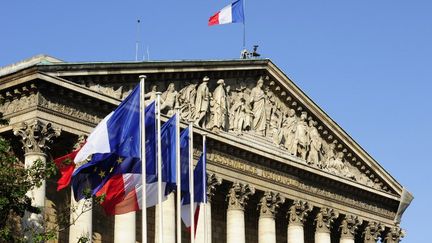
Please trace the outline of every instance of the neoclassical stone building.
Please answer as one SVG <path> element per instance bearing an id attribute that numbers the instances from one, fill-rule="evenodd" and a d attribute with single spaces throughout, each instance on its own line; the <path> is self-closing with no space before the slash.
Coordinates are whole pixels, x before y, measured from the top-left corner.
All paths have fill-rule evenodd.
<path id="1" fill-rule="evenodd" d="M 208 186 L 207 227 L 206 238 L 200 227 L 197 235 L 198 241 L 239 243 L 306 242 L 376 242 L 380 240 L 388 243 L 399 242 L 403 235 L 398 223 L 401 214 L 411 201 L 402 198 L 404 189 L 394 178 L 286 76 L 270 59 L 198 61 L 124 62 L 69 63 L 47 56 L 38 56 L 0 69 L 0 112 L 11 121 L 8 126 L 0 127 L 1 135 L 10 139 L 17 154 L 27 165 L 36 159 L 48 160 L 63 155 L 72 150 L 80 135 L 89 133 L 108 113 L 114 109 L 139 81 L 139 76 L 144 74 L 148 101 L 155 99 L 157 90 L 162 92 L 162 112 L 165 120 L 179 106 L 185 127 L 188 121 L 194 121 L 194 154 L 197 158 L 201 152 L 202 134 L 207 132 Z M 59 242 L 74 242 L 85 232 L 90 233 L 94 242 L 125 242 L 129 239 L 141 241 L 141 212 L 118 216 L 106 216 L 97 204 L 94 209 L 82 215 L 72 227 L 59 233 Z M 55 224 L 57 214 L 74 202 L 70 195 L 70 188 L 56 193 L 55 178 L 32 192 L 35 205 L 45 206 L 45 222 Z M 151 207 L 148 211 L 149 242 L 155 242 L 155 210 Z M 164 218 L 174 218 L 174 195 L 163 204 Z M 167 222 L 165 242 L 175 242 L 175 227 Z M 183 229 L 183 241 L 188 243 L 188 233 Z"/>

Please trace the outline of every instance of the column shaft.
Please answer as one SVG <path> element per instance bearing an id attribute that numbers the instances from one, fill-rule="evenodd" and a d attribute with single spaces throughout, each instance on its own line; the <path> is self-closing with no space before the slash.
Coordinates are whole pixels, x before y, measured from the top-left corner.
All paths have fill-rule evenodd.
<path id="1" fill-rule="evenodd" d="M 176 232 L 175 209 L 175 197 L 174 193 L 172 193 L 168 195 L 167 200 L 166 200 L 162 203 L 163 217 L 163 237 L 164 243 L 175 243 L 176 241 Z M 156 205 L 155 214 L 155 243 L 158 243 L 159 239 L 158 238 L 159 213 L 158 207 L 161 205 Z"/>
<path id="2" fill-rule="evenodd" d="M 244 211 L 240 209 L 228 209 L 227 212 L 227 243 L 245 243 L 245 228 L 244 215 Z"/>
<path id="3" fill-rule="evenodd" d="M 92 236 L 92 206 L 91 201 L 87 201 L 83 199 L 78 202 L 75 201 L 74 196 L 72 191 L 71 196 L 71 208 L 70 221 L 71 225 L 69 229 L 69 242 L 76 242 L 82 237 L 86 237 L 91 240 Z"/>
<path id="4" fill-rule="evenodd" d="M 315 243 L 331 243 L 331 239 L 330 234 L 329 232 L 316 232 L 315 235 Z"/>
<path id="5" fill-rule="evenodd" d="M 276 243 L 276 236 L 275 221 L 273 217 L 260 217 L 258 223 L 258 242 L 261 243 Z"/>
<path id="6" fill-rule="evenodd" d="M 287 242 L 290 243 L 304 243 L 304 230 L 303 225 L 288 224 L 287 237 Z"/>
<path id="7" fill-rule="evenodd" d="M 340 243 L 355 243 L 354 239 L 345 238 L 341 238 L 340 241 Z"/>
<path id="8" fill-rule="evenodd" d="M 129 212 L 129 213 L 118 215 L 115 216 L 114 235 L 114 243 L 135 243 L 136 241 L 136 212 Z"/>

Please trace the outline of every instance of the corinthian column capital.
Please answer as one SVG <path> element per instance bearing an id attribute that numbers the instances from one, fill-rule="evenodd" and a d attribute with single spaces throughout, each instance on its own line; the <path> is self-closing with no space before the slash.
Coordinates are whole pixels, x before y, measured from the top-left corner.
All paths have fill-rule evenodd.
<path id="1" fill-rule="evenodd" d="M 252 195 L 255 193 L 255 188 L 243 183 L 235 182 L 230 189 L 227 197 L 228 199 L 228 209 L 231 209 L 244 210 L 244 206 L 246 205 L 246 201 L 250 198 L 248 197 Z"/>
<path id="2" fill-rule="evenodd" d="M 390 228 L 385 237 L 385 242 L 388 243 L 396 243 L 400 242 L 401 238 L 402 238 L 405 236 L 405 232 L 399 226 L 395 226 L 395 227 Z"/>
<path id="3" fill-rule="evenodd" d="M 289 221 L 289 225 L 298 225 L 303 226 L 306 220 L 307 215 L 312 211 L 313 207 L 307 202 L 300 200 L 294 200 L 294 201 L 290 207 L 288 213 Z"/>
<path id="4" fill-rule="evenodd" d="M 23 145 L 23 149 L 25 153 L 43 153 L 49 149 L 48 144 L 52 143 L 52 137 L 57 137 L 61 134 L 61 129 L 52 127 L 51 123 L 46 123 L 36 119 L 29 122 L 23 122 L 18 125 L 14 127 L 13 131 L 15 136 L 21 136 L 21 141 Z"/>
<path id="5" fill-rule="evenodd" d="M 218 177 L 216 174 L 212 173 L 213 174 L 208 174 L 207 179 L 207 199 L 210 203 L 212 198 L 215 194 L 216 187 L 222 184 L 222 178 Z"/>
<path id="6" fill-rule="evenodd" d="M 285 202 L 285 198 L 278 193 L 275 193 L 270 191 L 266 191 L 263 196 L 260 200 L 259 204 L 258 204 L 260 212 L 260 217 L 271 217 L 273 218 L 277 212 L 277 210 L 281 204 Z"/>
<path id="7" fill-rule="evenodd" d="M 341 238 L 352 239 L 354 239 L 355 235 L 357 232 L 358 227 L 362 224 L 363 221 L 356 216 L 352 215 L 346 215 L 342 221 L 341 224 L 340 228 L 341 230 Z"/>
<path id="8" fill-rule="evenodd" d="M 339 215 L 338 211 L 330 208 L 321 208 L 315 219 L 316 226 L 316 230 L 317 232 L 321 232 L 330 233 L 330 230 L 332 225 L 334 221 Z"/>
<path id="9" fill-rule="evenodd" d="M 364 243 L 375 243 L 377 242 L 379 237 L 384 230 L 385 229 L 383 225 L 379 223 L 375 222 L 369 222 L 365 228 L 363 233 L 364 237 Z"/>

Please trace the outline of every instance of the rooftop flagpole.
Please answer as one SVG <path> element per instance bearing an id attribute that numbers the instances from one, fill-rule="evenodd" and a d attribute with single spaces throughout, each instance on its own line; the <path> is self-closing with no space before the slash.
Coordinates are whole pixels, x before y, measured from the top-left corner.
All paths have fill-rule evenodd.
<path id="1" fill-rule="evenodd" d="M 245 5 L 246 0 L 244 0 L 242 1 L 243 7 L 243 49 L 247 48 L 246 47 L 246 28 L 245 13 L 246 8 L 245 7 L 246 3 Z"/>
<path id="2" fill-rule="evenodd" d="M 161 125 L 160 106 L 161 92 L 156 92 L 157 98 L 157 174 L 158 182 L 157 180 L 158 190 L 158 211 L 159 215 L 158 236 L 159 243 L 163 243 L 164 242 L 163 237 L 163 217 L 162 196 L 162 168 L 161 147 Z"/>
<path id="3" fill-rule="evenodd" d="M 147 206 L 146 185 L 146 159 L 145 152 L 146 148 L 145 139 L 145 116 L 144 118 L 145 112 L 144 91 L 146 75 L 139 75 L 140 83 L 140 139 L 140 151 L 142 171 L 142 182 L 141 180 L 142 186 L 142 242 L 147 243 L 147 214 L 146 210 Z"/>
<path id="4" fill-rule="evenodd" d="M 189 177 L 189 182 L 190 202 L 190 215 L 191 225 L 190 242 L 193 243 L 195 242 L 195 230 L 194 211 L 195 213 L 194 206 L 194 177 L 193 173 L 194 169 L 193 156 L 193 122 L 190 122 L 189 125 Z"/>
<path id="5" fill-rule="evenodd" d="M 180 107 L 176 105 L 176 117 L 177 115 L 176 124 L 176 169 L 177 191 L 176 199 L 177 207 L 176 222 L 176 226 L 177 232 L 176 230 L 177 238 L 177 243 L 181 243 L 181 172 L 180 151 Z"/>

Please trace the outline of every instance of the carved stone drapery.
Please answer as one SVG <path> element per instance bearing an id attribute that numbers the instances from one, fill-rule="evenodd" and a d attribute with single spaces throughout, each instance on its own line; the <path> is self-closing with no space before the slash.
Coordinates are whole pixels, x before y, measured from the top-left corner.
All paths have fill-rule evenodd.
<path id="1" fill-rule="evenodd" d="M 300 200 L 295 200 L 290 207 L 288 213 L 287 217 L 289 218 L 289 225 L 298 225 L 303 226 L 306 220 L 307 215 L 312 211 L 313 207 L 307 202 Z"/>
<path id="2" fill-rule="evenodd" d="M 14 135 L 21 137 L 21 141 L 23 145 L 23 149 L 25 153 L 44 153 L 48 148 L 49 150 L 48 144 L 52 143 L 52 137 L 57 137 L 61 134 L 61 129 L 52 127 L 51 123 L 46 123 L 36 119 L 29 122 L 23 122 L 18 125 L 14 128 Z"/>
<path id="3" fill-rule="evenodd" d="M 273 192 L 269 191 L 266 191 L 260 201 L 258 205 L 260 212 L 260 217 L 271 217 L 273 218 L 277 212 L 278 207 L 279 209 L 280 204 L 282 204 L 285 202 L 285 198 L 278 193 Z"/>
<path id="4" fill-rule="evenodd" d="M 363 233 L 364 239 L 364 243 L 376 243 L 381 234 L 384 230 L 384 226 L 382 224 L 375 222 L 369 222 L 365 228 Z"/>
<path id="5" fill-rule="evenodd" d="M 340 228 L 341 230 L 341 238 L 352 239 L 354 239 L 355 235 L 357 232 L 358 227 L 362 224 L 362 220 L 357 217 L 359 216 L 350 215 L 346 215 L 342 221 Z"/>
<path id="6" fill-rule="evenodd" d="M 230 189 L 227 197 L 228 199 L 228 209 L 240 210 L 244 210 L 244 208 L 249 197 L 255 193 L 255 188 L 246 184 L 235 182 Z"/>
<path id="7" fill-rule="evenodd" d="M 213 173 L 207 175 L 207 200 L 210 204 L 212 199 L 212 198 L 215 194 L 216 187 L 222 184 L 222 178 L 217 176 L 217 175 Z"/>
<path id="8" fill-rule="evenodd" d="M 386 235 L 384 239 L 385 239 L 384 243 L 396 243 L 400 242 L 401 238 L 402 238 L 405 236 L 405 232 L 399 227 L 397 226 L 390 228 Z"/>
<path id="9" fill-rule="evenodd" d="M 339 215 L 338 211 L 334 209 L 328 208 L 321 208 L 315 219 L 316 227 L 316 232 L 321 232 L 330 233 L 330 230 L 334 221 Z"/>

